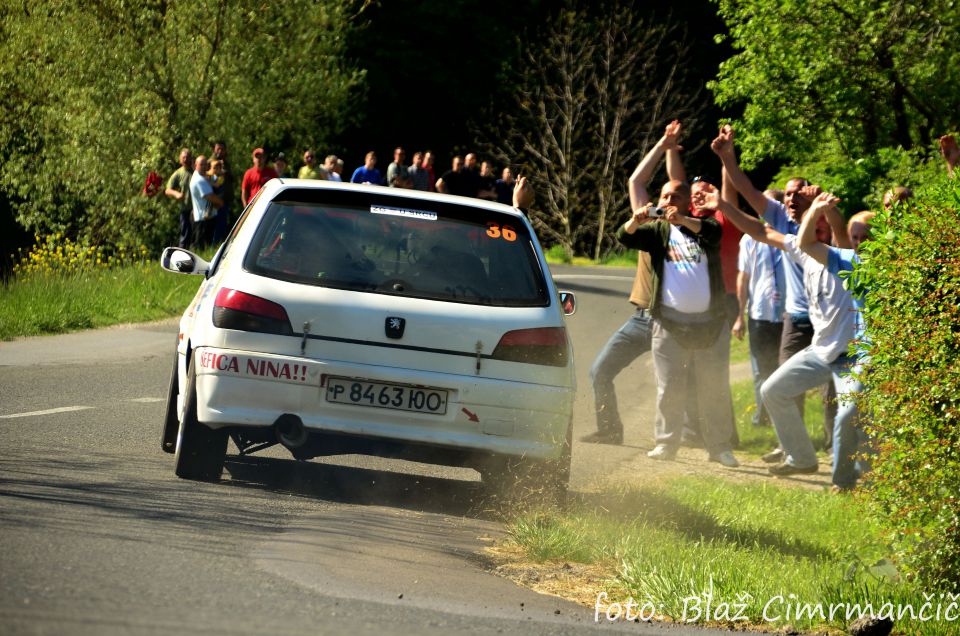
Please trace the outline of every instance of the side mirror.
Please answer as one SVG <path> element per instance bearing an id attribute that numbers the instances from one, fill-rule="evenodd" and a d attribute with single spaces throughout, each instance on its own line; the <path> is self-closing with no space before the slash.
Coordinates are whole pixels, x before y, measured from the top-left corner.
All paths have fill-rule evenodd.
<path id="1" fill-rule="evenodd" d="M 575 314 L 576 310 L 576 299 L 573 292 L 565 291 L 561 291 L 557 294 L 559 295 L 560 304 L 565 316 L 569 316 Z"/>
<path id="2" fill-rule="evenodd" d="M 168 247 L 162 252 L 160 263 L 162 268 L 171 272 L 185 274 L 202 275 L 206 275 L 210 268 L 210 263 L 189 251 L 181 248 Z"/>

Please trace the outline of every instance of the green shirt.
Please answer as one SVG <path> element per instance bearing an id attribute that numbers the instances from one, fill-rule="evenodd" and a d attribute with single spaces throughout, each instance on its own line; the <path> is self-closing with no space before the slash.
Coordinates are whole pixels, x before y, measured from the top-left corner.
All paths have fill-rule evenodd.
<path id="1" fill-rule="evenodd" d="M 175 190 L 184 194 L 184 198 L 180 200 L 180 212 L 192 213 L 192 206 L 190 194 L 190 181 L 194 170 L 181 166 L 169 177 L 166 188 Z"/>
<path id="2" fill-rule="evenodd" d="M 321 180 L 325 179 L 325 175 L 321 171 L 322 169 L 318 167 L 311 168 L 306 164 L 299 169 L 298 178 L 303 179 L 314 179 Z"/>

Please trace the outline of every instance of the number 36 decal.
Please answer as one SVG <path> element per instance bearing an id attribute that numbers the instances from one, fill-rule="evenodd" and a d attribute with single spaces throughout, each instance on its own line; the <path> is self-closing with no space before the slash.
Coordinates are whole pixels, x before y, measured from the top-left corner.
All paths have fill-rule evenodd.
<path id="1" fill-rule="evenodd" d="M 493 239 L 502 238 L 507 241 L 511 242 L 515 241 L 517 237 L 516 231 L 511 225 L 503 225 L 493 222 L 488 222 L 486 235 Z"/>

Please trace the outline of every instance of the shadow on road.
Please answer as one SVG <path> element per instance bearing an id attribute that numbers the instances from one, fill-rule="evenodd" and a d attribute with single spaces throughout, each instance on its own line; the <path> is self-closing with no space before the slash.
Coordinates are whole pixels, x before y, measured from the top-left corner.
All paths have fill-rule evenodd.
<path id="1" fill-rule="evenodd" d="M 393 507 L 414 511 L 496 520 L 503 513 L 499 501 L 490 495 L 480 482 L 426 476 L 390 471 L 325 464 L 317 461 L 301 461 L 261 457 L 245 457 L 229 456 L 225 468 L 231 479 L 221 482 L 228 486 L 257 489 L 282 494 L 340 503 Z"/>
<path id="2" fill-rule="evenodd" d="M 626 296 L 623 289 L 613 289 L 604 287 L 573 282 L 568 280 L 559 280 L 556 285 L 564 290 L 582 293 L 588 293 L 606 296 L 611 296 L 619 298 L 625 298 Z"/>
<path id="3" fill-rule="evenodd" d="M 62 532 L 78 538 L 83 536 L 127 542 L 148 542 L 205 554 L 228 555 L 233 548 L 221 540 L 224 532 L 238 539 L 245 537 L 262 538 L 283 529 L 287 512 L 316 512 L 322 502 L 391 507 L 401 511 L 430 512 L 455 517 L 491 520 L 502 518 L 479 482 L 433 477 L 274 458 L 229 456 L 223 479 L 215 484 L 177 479 L 170 454 L 138 459 L 110 451 L 76 453 L 76 448 L 49 444 L 40 449 L 4 449 L 0 454 L 0 527 L 5 532 Z"/>

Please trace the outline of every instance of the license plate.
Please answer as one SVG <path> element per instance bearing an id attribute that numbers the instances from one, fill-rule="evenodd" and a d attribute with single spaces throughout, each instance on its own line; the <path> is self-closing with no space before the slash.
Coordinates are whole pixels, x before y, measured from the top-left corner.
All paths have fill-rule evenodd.
<path id="1" fill-rule="evenodd" d="M 336 377 L 327 377 L 325 400 L 329 402 L 441 415 L 446 414 L 448 394 L 448 390 L 381 383 Z"/>

